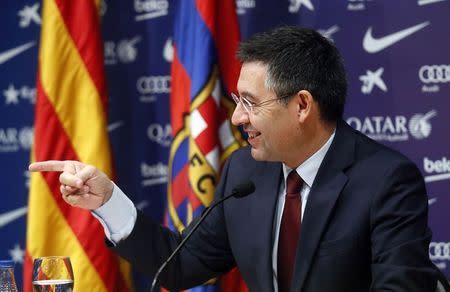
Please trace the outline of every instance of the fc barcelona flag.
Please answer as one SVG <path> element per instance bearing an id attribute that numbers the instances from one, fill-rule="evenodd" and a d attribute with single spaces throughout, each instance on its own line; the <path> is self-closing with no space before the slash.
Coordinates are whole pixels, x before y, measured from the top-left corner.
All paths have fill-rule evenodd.
<path id="1" fill-rule="evenodd" d="M 99 22 L 99 1 L 89 0 L 43 0 L 41 40 L 40 45 L 37 84 L 37 96 L 35 112 L 35 139 L 32 154 L 32 161 L 57 160 L 78 160 L 98 167 L 111 177 L 112 173 L 111 154 L 107 131 L 106 105 L 107 101 L 104 78 L 103 59 Z M 49 172 L 45 173 L 33 173 L 31 177 L 26 245 L 27 249 L 24 271 L 24 291 L 32 291 L 31 282 L 32 259 L 43 256 L 67 256 L 71 258 L 74 274 L 74 291 L 113 291 L 122 292 L 131 291 L 131 281 L 129 275 L 129 267 L 106 247 L 103 237 L 103 229 L 100 224 L 88 211 L 71 207 L 62 200 L 59 188 L 59 173 Z"/>
<path id="2" fill-rule="evenodd" d="M 167 219 L 169 227 L 181 231 L 194 217 L 199 216 L 204 208 L 210 204 L 213 199 L 215 186 L 218 180 L 223 163 L 230 154 L 244 144 L 238 129 L 231 127 L 229 119 L 234 108 L 234 104 L 229 98 L 229 93 L 235 90 L 240 68 L 240 65 L 235 56 L 239 40 L 239 31 L 234 0 L 179 0 L 175 17 L 174 56 L 172 65 L 171 118 L 173 137 L 170 154 L 169 167 L 168 202 L 169 215 Z M 245 291 L 246 288 L 236 281 L 236 277 L 227 277 L 223 280 L 222 291 Z M 214 280 L 211 285 L 193 289 L 197 291 L 220 291 Z M 232 288 L 223 288 L 231 284 Z"/>

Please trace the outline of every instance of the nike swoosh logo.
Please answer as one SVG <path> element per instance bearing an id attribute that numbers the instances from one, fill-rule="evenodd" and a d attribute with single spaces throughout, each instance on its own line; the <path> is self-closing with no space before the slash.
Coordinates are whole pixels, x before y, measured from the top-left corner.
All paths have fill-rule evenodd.
<path id="1" fill-rule="evenodd" d="M 363 48 L 369 53 L 375 53 L 379 52 L 403 39 L 420 30 L 429 25 L 431 23 L 428 21 L 422 23 L 402 30 L 388 35 L 380 38 L 376 39 L 372 36 L 372 27 L 369 27 L 364 37 L 363 42 Z"/>
<path id="2" fill-rule="evenodd" d="M 431 4 L 438 2 L 447 1 L 445 0 L 419 0 L 418 3 L 419 7 L 420 6 Z"/>
<path id="3" fill-rule="evenodd" d="M 116 122 L 109 124 L 107 128 L 108 132 L 111 132 L 122 126 L 124 123 L 123 121 L 119 121 L 117 122 Z"/>
<path id="4" fill-rule="evenodd" d="M 0 228 L 1 228 L 7 225 L 12 222 L 21 217 L 27 213 L 27 206 L 25 206 L 11 211 L 0 214 Z"/>
<path id="5" fill-rule="evenodd" d="M 428 199 L 428 205 L 431 205 L 437 202 L 437 198 L 430 198 L 432 199 Z"/>
<path id="6" fill-rule="evenodd" d="M 35 42 L 33 41 L 22 45 L 15 48 L 10 49 L 1 53 L 0 54 L 0 65 L 11 59 L 28 49 L 34 46 L 35 44 Z"/>

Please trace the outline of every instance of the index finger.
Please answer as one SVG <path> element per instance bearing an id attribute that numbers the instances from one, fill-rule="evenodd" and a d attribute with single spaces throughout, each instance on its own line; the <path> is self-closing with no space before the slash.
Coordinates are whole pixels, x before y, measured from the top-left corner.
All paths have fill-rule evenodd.
<path id="1" fill-rule="evenodd" d="M 60 172 L 64 171 L 64 168 L 68 162 L 67 161 L 49 160 L 50 161 L 35 162 L 29 165 L 29 171 L 35 172 L 48 171 L 55 171 Z"/>

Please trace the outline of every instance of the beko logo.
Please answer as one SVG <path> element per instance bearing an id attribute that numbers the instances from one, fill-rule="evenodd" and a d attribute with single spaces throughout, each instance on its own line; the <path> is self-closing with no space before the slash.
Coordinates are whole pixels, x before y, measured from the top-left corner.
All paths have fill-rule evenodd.
<path id="1" fill-rule="evenodd" d="M 447 157 L 441 157 L 443 158 L 437 160 L 433 160 L 427 157 L 423 157 L 423 166 L 424 172 L 428 175 L 424 177 L 426 182 L 430 182 L 446 180 L 450 179 L 450 162 Z"/>
<path id="2" fill-rule="evenodd" d="M 400 141 L 407 141 L 411 136 L 419 140 L 424 139 L 429 137 L 431 133 L 432 127 L 430 120 L 437 114 L 435 110 L 432 110 L 424 114 L 415 114 L 409 119 L 405 116 L 400 115 L 394 116 L 374 116 L 362 118 L 354 117 L 347 118 L 347 123 L 351 126 L 374 140 L 395 142 Z"/>
<path id="3" fill-rule="evenodd" d="M 134 9 L 137 14 L 135 17 L 135 21 L 141 21 L 155 18 L 167 15 L 169 7 L 169 0 L 134 0 Z"/>
<path id="4" fill-rule="evenodd" d="M 430 173 L 443 173 L 447 172 L 450 173 L 450 162 L 446 157 L 442 157 L 442 159 L 433 161 L 427 157 L 424 157 L 423 163 L 425 172 Z"/>
<path id="5" fill-rule="evenodd" d="M 142 182 L 142 186 L 150 186 L 167 183 L 168 179 L 168 166 L 160 162 L 157 162 L 159 163 L 153 165 L 149 165 L 144 162 L 141 162 L 141 174 L 143 179 Z"/>
<path id="6" fill-rule="evenodd" d="M 439 84 L 450 83 L 450 65 L 446 64 L 442 64 L 440 65 L 425 65 L 420 68 L 418 74 L 419 78 L 424 84 L 422 87 L 422 92 L 438 92 L 440 89 Z"/>

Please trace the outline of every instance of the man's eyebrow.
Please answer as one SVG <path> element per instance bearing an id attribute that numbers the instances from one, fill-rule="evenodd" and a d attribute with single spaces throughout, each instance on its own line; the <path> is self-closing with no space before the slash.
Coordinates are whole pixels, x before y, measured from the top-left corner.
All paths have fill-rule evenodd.
<path id="1" fill-rule="evenodd" d="M 255 98 L 255 96 L 251 93 L 247 91 L 242 91 L 244 92 L 239 92 L 240 96 L 242 96 L 248 99 L 251 99 L 252 102 Z"/>

